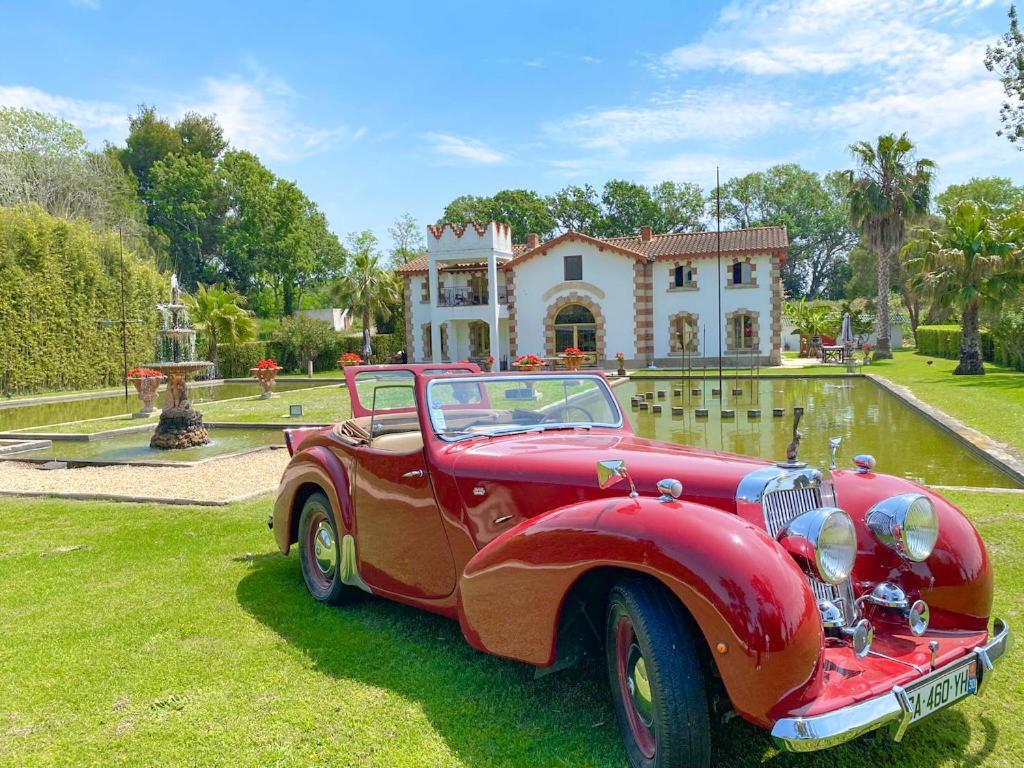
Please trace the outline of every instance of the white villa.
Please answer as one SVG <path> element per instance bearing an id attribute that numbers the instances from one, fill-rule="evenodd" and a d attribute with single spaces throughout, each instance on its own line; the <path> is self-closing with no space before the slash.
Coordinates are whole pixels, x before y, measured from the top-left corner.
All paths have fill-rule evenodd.
<path id="1" fill-rule="evenodd" d="M 472 224 L 461 229 L 446 223 L 428 227 L 427 252 L 397 270 L 404 283 L 406 348 L 411 362 L 484 360 L 491 354 L 504 369 L 520 355 L 531 353 L 554 359 L 567 347 L 581 348 L 598 365 L 613 365 L 616 354 L 622 352 L 628 366 L 679 366 L 684 353 L 697 365 L 718 361 L 719 339 L 725 364 L 778 363 L 781 355 L 782 267 L 789 246 L 784 226 L 730 230 L 721 232 L 721 276 L 716 232 L 654 234 L 648 226 L 631 237 L 596 238 L 572 231 L 544 242 L 530 234 L 526 243 L 513 245 L 509 226 L 492 221 L 484 226 Z"/>

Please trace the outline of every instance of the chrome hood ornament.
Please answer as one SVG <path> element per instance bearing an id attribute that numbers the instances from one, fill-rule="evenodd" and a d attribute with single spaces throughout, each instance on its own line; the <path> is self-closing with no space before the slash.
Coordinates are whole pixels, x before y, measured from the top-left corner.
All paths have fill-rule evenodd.
<path id="1" fill-rule="evenodd" d="M 799 447 L 802 436 L 798 428 L 801 419 L 805 410 L 801 407 L 794 407 L 793 438 L 787 449 L 787 458 L 785 462 L 779 462 L 777 466 L 784 468 L 803 468 L 808 465 L 804 462 L 799 461 L 798 456 Z"/>

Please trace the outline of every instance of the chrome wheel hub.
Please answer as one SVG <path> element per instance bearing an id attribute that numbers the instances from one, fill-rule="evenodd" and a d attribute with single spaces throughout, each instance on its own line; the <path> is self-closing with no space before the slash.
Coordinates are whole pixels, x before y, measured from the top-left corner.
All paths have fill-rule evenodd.
<path id="1" fill-rule="evenodd" d="M 313 539 L 313 549 L 314 559 L 319 570 L 326 576 L 332 575 L 335 571 L 337 560 L 336 544 L 333 531 L 326 520 L 322 520 L 317 527 Z"/>
<path id="2" fill-rule="evenodd" d="M 628 666 L 627 686 L 638 715 L 645 726 L 650 727 L 653 722 L 653 705 L 650 682 L 646 667 L 646 662 L 638 646 L 633 645 L 630 649 Z"/>

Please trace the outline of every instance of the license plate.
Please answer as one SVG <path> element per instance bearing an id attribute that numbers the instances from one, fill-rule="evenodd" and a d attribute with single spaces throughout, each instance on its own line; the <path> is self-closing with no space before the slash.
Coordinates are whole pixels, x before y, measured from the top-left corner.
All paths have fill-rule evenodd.
<path id="1" fill-rule="evenodd" d="M 977 661 L 972 661 L 907 692 L 912 717 L 910 722 L 914 722 L 977 691 Z"/>

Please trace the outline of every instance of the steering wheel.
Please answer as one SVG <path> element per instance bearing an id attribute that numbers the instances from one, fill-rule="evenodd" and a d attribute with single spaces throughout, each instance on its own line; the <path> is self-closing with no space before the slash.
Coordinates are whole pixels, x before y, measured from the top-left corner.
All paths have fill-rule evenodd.
<path id="1" fill-rule="evenodd" d="M 594 419 L 591 413 L 585 408 L 578 405 L 569 404 L 563 406 L 555 411 L 547 414 L 541 419 L 541 423 L 558 422 L 569 420 L 566 415 L 568 411 L 573 410 L 580 412 L 584 415 L 583 421 L 593 423 Z M 556 419 L 555 414 L 559 414 Z"/>

